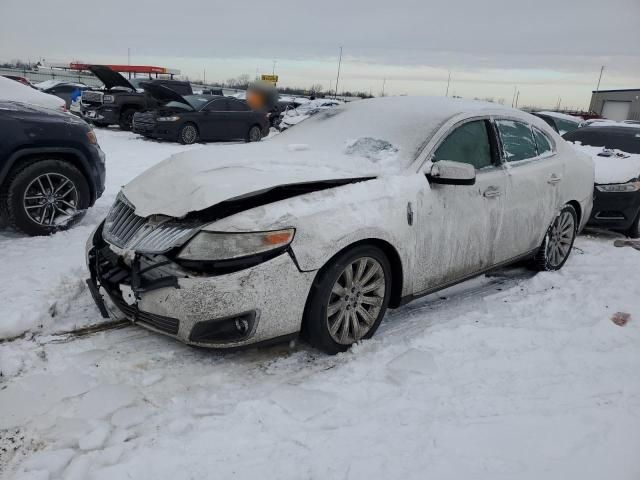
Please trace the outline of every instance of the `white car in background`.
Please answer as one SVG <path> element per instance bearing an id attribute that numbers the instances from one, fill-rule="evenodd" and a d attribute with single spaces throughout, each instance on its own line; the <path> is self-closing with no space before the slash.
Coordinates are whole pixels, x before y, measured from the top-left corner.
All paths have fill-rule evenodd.
<path id="1" fill-rule="evenodd" d="M 299 105 L 294 108 L 288 108 L 283 112 L 282 119 L 278 127 L 282 131 L 300 123 L 301 122 L 321 111 L 333 108 L 345 103 L 338 100 L 320 98 L 320 99 L 309 100 L 302 98 L 297 98 L 292 101 L 299 104 Z"/>
<path id="2" fill-rule="evenodd" d="M 57 96 L 44 93 L 39 90 L 30 87 L 10 79 L 0 76 L 0 100 L 14 101 L 38 106 L 63 112 L 67 111 L 65 101 Z"/>
<path id="3" fill-rule="evenodd" d="M 317 113 L 301 125 L 259 144 L 231 145 L 182 153 L 165 160 L 124 186 L 107 217 L 86 242 L 90 289 L 104 316 L 111 304 L 140 325 L 197 346 L 225 348 L 289 339 L 302 332 L 312 345 L 332 354 L 374 334 L 388 307 L 395 308 L 411 300 L 504 265 L 528 259 L 537 270 L 558 270 L 568 260 L 576 234 L 590 217 L 594 176 L 591 157 L 576 151 L 540 119 L 526 113 L 488 103 L 442 98 L 389 97 L 350 103 Z"/>

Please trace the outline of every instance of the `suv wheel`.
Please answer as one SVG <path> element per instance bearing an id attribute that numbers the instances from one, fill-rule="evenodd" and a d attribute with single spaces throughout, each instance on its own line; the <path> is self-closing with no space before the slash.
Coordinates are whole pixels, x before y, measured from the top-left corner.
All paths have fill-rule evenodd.
<path id="1" fill-rule="evenodd" d="M 186 145 L 195 144 L 198 140 L 199 136 L 197 128 L 193 123 L 187 123 L 181 127 L 178 138 L 181 143 Z"/>
<path id="2" fill-rule="evenodd" d="M 535 270 L 542 271 L 552 271 L 559 270 L 567 260 L 571 252 L 577 233 L 577 215 L 575 209 L 570 205 L 565 205 L 549 227 L 542 244 L 535 256 L 532 265 Z"/>
<path id="3" fill-rule="evenodd" d="M 3 189 L 1 198 L 8 222 L 13 227 L 30 235 L 46 235 L 69 228 L 83 217 L 90 202 L 90 190 L 84 175 L 74 166 L 64 161 L 53 159 L 46 159 L 33 162 L 14 171 L 8 179 L 6 185 Z"/>
<path id="4" fill-rule="evenodd" d="M 391 292 L 391 269 L 387 257 L 379 248 L 369 245 L 361 245 L 347 251 L 336 258 L 318 274 L 311 289 L 305 313 L 303 332 L 312 345 L 330 354 L 345 351 L 358 341 L 370 338 L 376 331 L 387 309 Z"/>
<path id="5" fill-rule="evenodd" d="M 128 108 L 121 113 L 119 121 L 119 125 L 121 129 L 129 132 L 132 128 L 133 117 L 136 112 L 136 110 L 132 108 Z"/>

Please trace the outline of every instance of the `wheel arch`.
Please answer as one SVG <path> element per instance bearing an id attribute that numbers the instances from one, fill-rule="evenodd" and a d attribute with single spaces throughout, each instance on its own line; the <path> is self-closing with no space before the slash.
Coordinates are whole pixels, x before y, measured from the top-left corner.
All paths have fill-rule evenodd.
<path id="1" fill-rule="evenodd" d="M 90 173 L 90 165 L 85 155 L 79 150 L 72 148 L 30 148 L 17 151 L 12 154 L 0 172 L 0 187 L 3 187 L 4 182 L 11 174 L 16 169 L 25 167 L 28 163 L 34 163 L 39 160 L 48 159 L 55 159 L 64 161 L 76 167 L 84 176 L 89 186 L 91 198 L 91 206 L 95 202 L 97 195 L 97 188 Z"/>
<path id="2" fill-rule="evenodd" d="M 571 200 L 566 203 L 566 205 L 572 206 L 576 212 L 577 218 L 577 227 L 578 229 L 581 224 L 582 218 L 582 209 L 579 202 L 575 200 Z"/>

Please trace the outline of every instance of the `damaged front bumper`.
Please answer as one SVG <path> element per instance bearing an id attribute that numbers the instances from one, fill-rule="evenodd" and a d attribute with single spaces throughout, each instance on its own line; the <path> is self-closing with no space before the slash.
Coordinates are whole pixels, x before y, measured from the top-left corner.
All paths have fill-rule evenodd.
<path id="1" fill-rule="evenodd" d="M 228 273 L 197 273 L 186 270 L 166 256 L 141 254 L 128 251 L 120 251 L 103 240 L 101 225 L 87 242 L 87 262 L 91 276 L 87 283 L 97 305 L 104 316 L 115 308 L 135 323 L 151 330 L 170 336 L 188 344 L 214 348 L 229 348 L 294 338 L 299 332 L 305 305 L 315 272 L 303 272 L 298 269 L 290 253 L 286 252 L 257 265 Z"/>

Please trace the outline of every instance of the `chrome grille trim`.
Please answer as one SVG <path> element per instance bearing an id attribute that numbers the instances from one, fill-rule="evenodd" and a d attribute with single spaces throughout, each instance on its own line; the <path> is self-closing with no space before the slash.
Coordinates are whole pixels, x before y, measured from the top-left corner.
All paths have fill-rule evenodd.
<path id="1" fill-rule="evenodd" d="M 182 224 L 174 222 L 170 217 L 162 217 L 156 216 L 145 218 L 135 215 L 135 209 L 120 192 L 106 219 L 103 230 L 103 238 L 109 243 L 117 247 L 142 253 L 160 254 L 183 244 L 199 230 L 200 226 L 192 224 Z"/>

